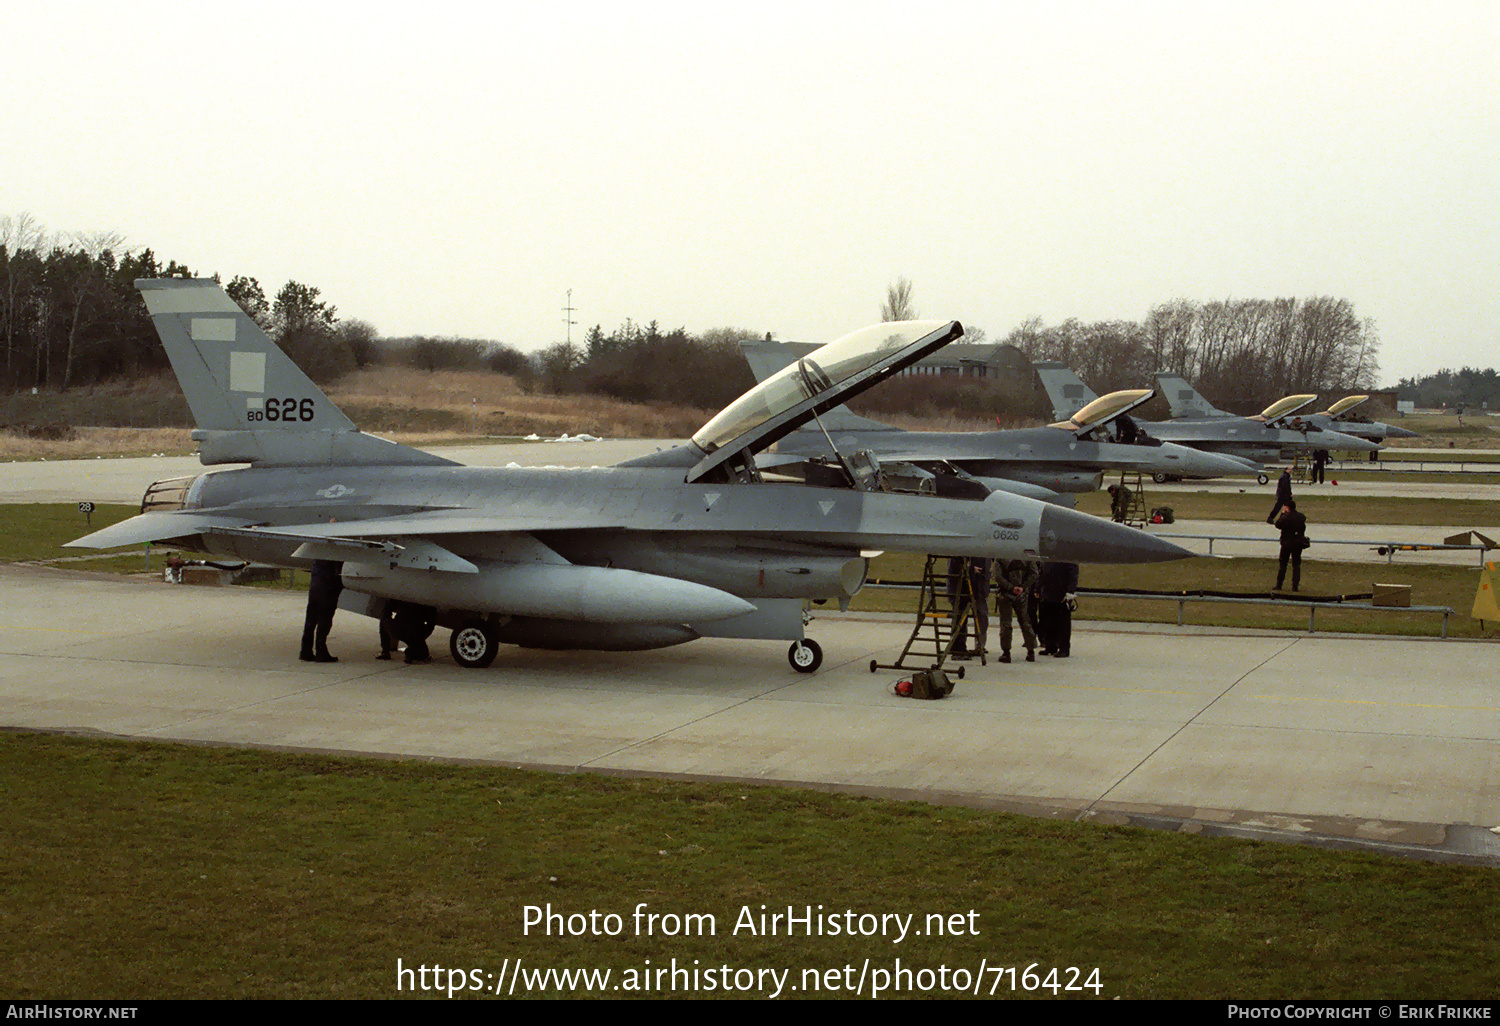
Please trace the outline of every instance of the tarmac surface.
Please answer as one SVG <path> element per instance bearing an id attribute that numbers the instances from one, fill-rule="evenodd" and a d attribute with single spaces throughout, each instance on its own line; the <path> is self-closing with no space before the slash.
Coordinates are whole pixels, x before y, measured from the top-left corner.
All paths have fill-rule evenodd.
<path id="1" fill-rule="evenodd" d="M 549 769 L 753 781 L 1009 809 L 1026 813 L 1364 848 L 1421 857 L 1500 865 L 1500 703 L 1495 687 L 1496 644 L 1484 642 L 1140 625 L 1077 623 L 1071 659 L 967 666 L 954 694 L 943 702 L 916 702 L 890 692 L 901 671 L 868 672 L 871 660 L 891 661 L 907 639 L 908 618 L 823 614 L 807 630 L 825 649 L 824 667 L 814 676 L 791 672 L 784 643 L 711 639 L 644 653 L 552 652 L 507 648 L 487 671 L 463 670 L 451 662 L 442 630 L 433 635 L 433 664 L 378 662 L 374 621 L 341 611 L 329 642 L 339 664 L 302 664 L 296 657 L 306 596 L 294 590 L 196 587 L 38 567 L 0 566 L 0 725 L 149 739 L 493 763 Z M 149 481 L 202 471 L 195 458 L 0 464 L 0 501 L 136 501 Z M 450 448 L 439 452 L 477 464 L 609 464 L 669 443 L 623 442 Z"/>
<path id="2" fill-rule="evenodd" d="M 338 615 L 330 642 L 337 664 L 307 664 L 296 660 L 305 596 L 295 590 L 197 587 L 26 566 L 0 567 L 1 725 L 133 738 L 494 763 L 557 770 L 739 780 L 1001 808 L 1033 814 L 1358 846 L 1423 857 L 1500 864 L 1500 718 L 1493 643 L 1079 624 L 1070 659 L 968 666 L 952 697 L 931 704 L 896 697 L 891 690 L 901 671 L 869 672 L 870 660 L 893 660 L 907 637 L 907 623 L 895 617 L 833 616 L 814 621 L 808 631 L 825 649 L 824 667 L 812 676 L 791 671 L 783 643 L 711 639 L 645 653 L 553 652 L 507 648 L 487 671 L 457 668 L 436 633 L 431 665 L 378 661 L 375 623 L 346 612 Z"/>

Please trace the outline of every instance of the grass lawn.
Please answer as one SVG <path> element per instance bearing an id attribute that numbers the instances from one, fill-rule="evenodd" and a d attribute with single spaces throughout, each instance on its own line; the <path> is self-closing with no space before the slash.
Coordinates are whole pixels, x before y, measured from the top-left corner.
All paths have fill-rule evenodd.
<path id="1" fill-rule="evenodd" d="M 802 969 L 895 969 L 964 969 L 973 980 L 981 965 L 1015 967 L 1013 977 L 980 976 L 981 992 L 1009 996 L 1032 963 L 1044 985 L 1049 968 L 1099 970 L 1086 998 L 1492 997 L 1500 985 L 1500 939 L 1483 925 L 1500 914 L 1494 871 L 1290 846 L 1018 817 L 994 812 L 731 784 L 616 778 L 164 745 L 0 732 L 0 783 L 9 804 L 0 831 L 0 975 L 9 998 L 388 998 L 396 994 L 396 964 L 499 973 L 508 958 L 532 968 L 606 968 L 628 988 L 627 972 L 668 965 L 790 970 L 791 997 L 805 994 Z M 963 932 L 943 937 L 762 936 L 733 932 L 743 908 L 758 916 L 764 907 L 916 916 L 960 914 Z M 527 935 L 522 925 L 527 905 L 559 912 L 621 916 L 618 937 Z M 713 915 L 714 936 L 636 936 L 630 915 L 640 901 L 657 913 Z"/>

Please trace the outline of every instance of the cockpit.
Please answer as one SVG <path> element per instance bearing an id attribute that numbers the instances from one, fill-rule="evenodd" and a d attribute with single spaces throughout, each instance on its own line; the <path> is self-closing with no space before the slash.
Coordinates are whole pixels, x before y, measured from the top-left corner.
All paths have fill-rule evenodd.
<path id="1" fill-rule="evenodd" d="M 1263 410 L 1255 419 L 1271 424 L 1280 419 L 1286 417 L 1310 404 L 1316 400 L 1316 395 L 1309 395 L 1305 394 L 1288 396 L 1272 404 Z"/>
<path id="2" fill-rule="evenodd" d="M 1146 434 L 1126 412 L 1148 402 L 1156 393 L 1153 389 L 1115 391 L 1093 400 L 1067 420 L 1049 425 L 1051 428 L 1073 432 L 1080 438 L 1095 436 L 1125 444 L 1155 445 L 1160 443 Z"/>
<path id="3" fill-rule="evenodd" d="M 798 480 L 813 485 L 871 490 L 958 492 L 981 499 L 989 491 L 974 481 L 961 481 L 904 464 L 882 465 L 871 451 L 840 452 L 818 417 L 963 334 L 962 326 L 952 321 L 904 321 L 875 324 L 845 336 L 788 365 L 737 399 L 692 436 L 692 448 L 704 456 L 688 473 L 687 480 L 751 483 L 771 479 Z M 766 458 L 766 478 L 756 458 L 780 438 L 810 422 L 816 423 L 828 444 L 828 457 Z"/>
<path id="4" fill-rule="evenodd" d="M 880 366 L 906 348 L 943 328 L 948 321 L 903 321 L 871 325 L 836 340 L 777 372 L 730 404 L 692 436 L 692 441 L 709 455 L 727 445 L 741 444 L 742 437 L 754 434 L 756 429 L 812 398 L 831 391 L 863 371 Z M 835 405 L 841 398 L 827 405 Z"/>

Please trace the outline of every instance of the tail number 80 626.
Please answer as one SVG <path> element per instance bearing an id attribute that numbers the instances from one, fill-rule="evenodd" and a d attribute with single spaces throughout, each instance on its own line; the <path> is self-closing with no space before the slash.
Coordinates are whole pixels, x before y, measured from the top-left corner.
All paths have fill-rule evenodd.
<path id="1" fill-rule="evenodd" d="M 262 410 L 249 410 L 246 415 L 249 422 L 308 422 L 313 420 L 315 415 L 315 401 L 310 398 L 299 399 L 293 398 L 267 398 Z"/>

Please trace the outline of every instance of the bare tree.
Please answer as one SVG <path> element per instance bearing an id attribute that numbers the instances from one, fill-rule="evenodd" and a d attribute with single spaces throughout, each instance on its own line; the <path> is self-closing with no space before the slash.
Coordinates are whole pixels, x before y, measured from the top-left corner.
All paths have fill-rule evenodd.
<path id="1" fill-rule="evenodd" d="M 16 348 L 15 341 L 20 317 L 19 306 L 20 293 L 32 284 L 27 271 L 32 270 L 28 263 L 20 259 L 22 253 L 42 249 L 46 232 L 33 215 L 23 212 L 13 217 L 7 216 L 0 218 L 0 255 L 3 259 L 4 271 L 4 302 L 0 312 L 5 340 L 5 373 L 9 377 Z"/>
<path id="2" fill-rule="evenodd" d="M 903 277 L 888 287 L 886 300 L 882 308 L 881 319 L 886 322 L 911 320 L 917 317 L 917 311 L 911 306 L 912 284 L 910 280 Z"/>

